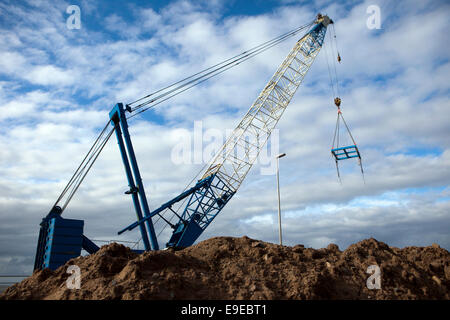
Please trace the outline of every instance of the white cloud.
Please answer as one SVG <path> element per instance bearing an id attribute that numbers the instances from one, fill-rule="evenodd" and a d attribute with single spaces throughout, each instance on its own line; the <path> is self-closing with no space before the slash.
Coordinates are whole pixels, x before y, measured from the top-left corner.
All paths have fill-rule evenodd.
<path id="1" fill-rule="evenodd" d="M 16 52 L 0 52 L 0 67 L 2 71 L 2 73 L 4 73 L 8 74 L 16 72 L 22 68 L 25 62 L 25 58 L 18 53 Z"/>
<path id="2" fill-rule="evenodd" d="M 74 80 L 74 75 L 69 71 L 65 71 L 60 68 L 50 65 L 46 65 L 44 66 L 38 66 L 34 68 L 28 73 L 25 74 L 24 78 L 34 84 L 47 85 L 56 85 L 63 86 L 70 85 Z"/>

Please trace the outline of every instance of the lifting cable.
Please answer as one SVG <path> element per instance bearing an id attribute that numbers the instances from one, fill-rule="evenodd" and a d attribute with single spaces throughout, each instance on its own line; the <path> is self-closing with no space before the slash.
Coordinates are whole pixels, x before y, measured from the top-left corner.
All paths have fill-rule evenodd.
<path id="1" fill-rule="evenodd" d="M 339 87 L 338 76 L 337 74 L 336 61 L 337 60 L 339 63 L 341 59 L 337 48 L 337 40 L 334 27 L 334 24 L 332 24 L 333 34 L 334 32 L 333 38 L 330 31 L 330 41 L 332 48 L 332 55 L 334 51 L 335 53 L 336 51 L 337 56 L 336 60 L 335 59 L 332 59 L 334 68 L 334 73 L 336 81 L 336 86 L 337 94 L 338 98 L 340 96 Z"/>
<path id="2" fill-rule="evenodd" d="M 328 45 L 326 45 L 324 46 L 325 52 L 325 56 L 327 65 L 328 75 L 329 73 L 330 86 L 332 90 L 332 98 L 335 99 L 333 98 L 337 97 L 337 93 L 335 91 L 334 83 L 332 75 L 330 66 L 329 59 L 330 54 L 328 49 Z M 331 60 L 333 60 L 332 53 L 331 51 Z"/>
<path id="3" fill-rule="evenodd" d="M 331 60 L 333 61 L 334 79 L 333 77 L 328 58 L 328 51 L 326 48 L 326 56 L 328 71 L 330 78 L 330 83 L 334 97 L 334 102 L 337 108 L 337 119 L 331 149 L 331 153 L 335 160 L 337 175 L 340 183 L 342 183 L 339 170 L 338 161 L 353 158 L 358 158 L 358 163 L 360 167 L 364 183 L 365 183 L 364 172 L 360 152 L 348 126 L 344 118 L 340 107 L 341 103 L 338 78 L 337 74 L 336 61 L 341 62 L 341 58 L 338 50 L 336 34 L 334 25 L 332 25 L 333 34 L 329 33 L 331 53 Z M 341 134 L 340 126 L 341 120 L 344 125 L 347 132 L 352 142 L 352 145 L 345 145 L 341 146 L 340 138 Z M 336 52 L 337 56 L 336 60 L 335 60 L 334 52 Z"/>
<path id="4" fill-rule="evenodd" d="M 108 122 L 97 138 L 92 146 L 75 172 L 58 198 L 55 203 L 54 207 L 58 205 L 64 211 L 67 206 L 83 181 L 85 177 L 90 170 L 108 141 L 115 129 L 113 126 L 109 131 L 107 130 L 110 124 L 110 120 Z M 68 192 L 68 195 L 62 205 L 60 203 Z"/>

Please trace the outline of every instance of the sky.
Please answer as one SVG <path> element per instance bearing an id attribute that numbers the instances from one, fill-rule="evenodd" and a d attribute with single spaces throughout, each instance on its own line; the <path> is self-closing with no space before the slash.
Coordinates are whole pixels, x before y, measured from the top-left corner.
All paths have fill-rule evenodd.
<path id="1" fill-rule="evenodd" d="M 336 242 L 342 250 L 353 243 L 371 237 L 395 247 L 438 245 L 450 249 L 450 103 L 449 99 L 450 49 L 448 35 L 450 6 L 447 1 L 416 0 L 400 1 L 297 1 L 293 0 L 211 1 L 11 1 L 0 2 L 0 185 L 0 274 L 32 272 L 40 221 L 48 212 L 108 119 L 108 113 L 116 103 L 132 101 L 311 21 L 320 12 L 333 18 L 341 64 L 336 65 L 343 113 L 361 152 L 365 175 L 365 184 L 356 161 L 341 161 L 342 185 L 337 178 L 335 165 L 330 153 L 336 118 L 327 60 L 334 52 L 328 35 L 317 58 L 277 126 L 278 150 L 270 150 L 272 159 L 277 151 L 288 154 L 280 162 L 280 187 L 284 244 L 320 248 Z M 182 192 L 208 160 L 186 163 L 173 162 L 172 152 L 182 137 L 193 136 L 196 123 L 206 132 L 213 130 L 224 133 L 235 127 L 298 39 L 293 38 L 131 120 L 130 130 L 151 210 Z M 127 183 L 117 144 L 113 136 L 65 212 L 63 217 L 85 220 L 84 234 L 94 240 L 139 241 L 138 229 L 118 236 L 116 232 L 136 220 L 131 200 L 126 194 Z M 262 174 L 262 164 L 256 163 L 237 193 L 201 236 L 199 241 L 216 236 L 248 237 L 276 243 L 278 238 L 276 174 Z M 80 7 L 80 28 L 68 29 L 69 5 Z M 375 4 L 380 10 L 380 28 L 369 28 L 368 22 L 373 12 L 367 9 Z M 159 243 L 163 248 L 170 235 L 168 227 L 160 234 Z"/>

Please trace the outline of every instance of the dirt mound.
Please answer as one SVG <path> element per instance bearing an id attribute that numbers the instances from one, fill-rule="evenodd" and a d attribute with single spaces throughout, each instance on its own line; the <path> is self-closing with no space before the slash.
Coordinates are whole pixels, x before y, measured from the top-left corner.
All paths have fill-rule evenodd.
<path id="1" fill-rule="evenodd" d="M 70 260 L 67 264 L 53 271 L 47 269 L 35 272 L 32 276 L 9 288 L 1 295 L 0 299 L 449 299 L 450 277 L 450 253 L 439 246 L 395 248 L 374 239 L 367 239 L 352 245 L 342 252 L 336 244 L 330 244 L 327 248 L 313 249 L 298 245 L 291 247 L 262 242 L 248 238 L 215 237 L 180 251 L 166 250 L 136 254 L 126 247 L 115 243 L 103 247 L 95 254 Z M 67 289 L 66 280 L 70 275 L 66 272 L 70 265 L 78 265 L 81 271 L 81 289 Z M 380 269 L 381 289 L 368 289 L 366 283 L 371 274 L 366 273 L 369 265 L 377 265 Z"/>

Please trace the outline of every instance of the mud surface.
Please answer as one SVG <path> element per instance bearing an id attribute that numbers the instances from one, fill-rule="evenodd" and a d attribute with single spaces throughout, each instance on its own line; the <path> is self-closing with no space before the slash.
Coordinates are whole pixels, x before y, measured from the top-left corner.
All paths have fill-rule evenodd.
<path id="1" fill-rule="evenodd" d="M 340 251 L 337 245 L 331 244 L 326 248 L 314 249 L 298 245 L 291 247 L 267 243 L 247 238 L 216 237 L 180 251 L 165 250 L 137 255 L 126 247 L 115 243 L 103 247 L 95 254 L 70 260 L 67 264 L 53 271 L 47 269 L 36 272 L 30 277 L 12 286 L 0 295 L 0 299 L 445 299 L 449 300 L 450 276 L 450 253 L 439 246 L 395 248 L 374 239 L 367 239 L 350 246 L 344 251 Z M 70 275 L 66 273 L 68 266 L 75 264 L 81 268 L 81 289 L 67 289 L 66 281 Z M 365 272 L 371 264 L 380 267 L 380 289 L 367 289 L 367 280 L 371 275 Z"/>

